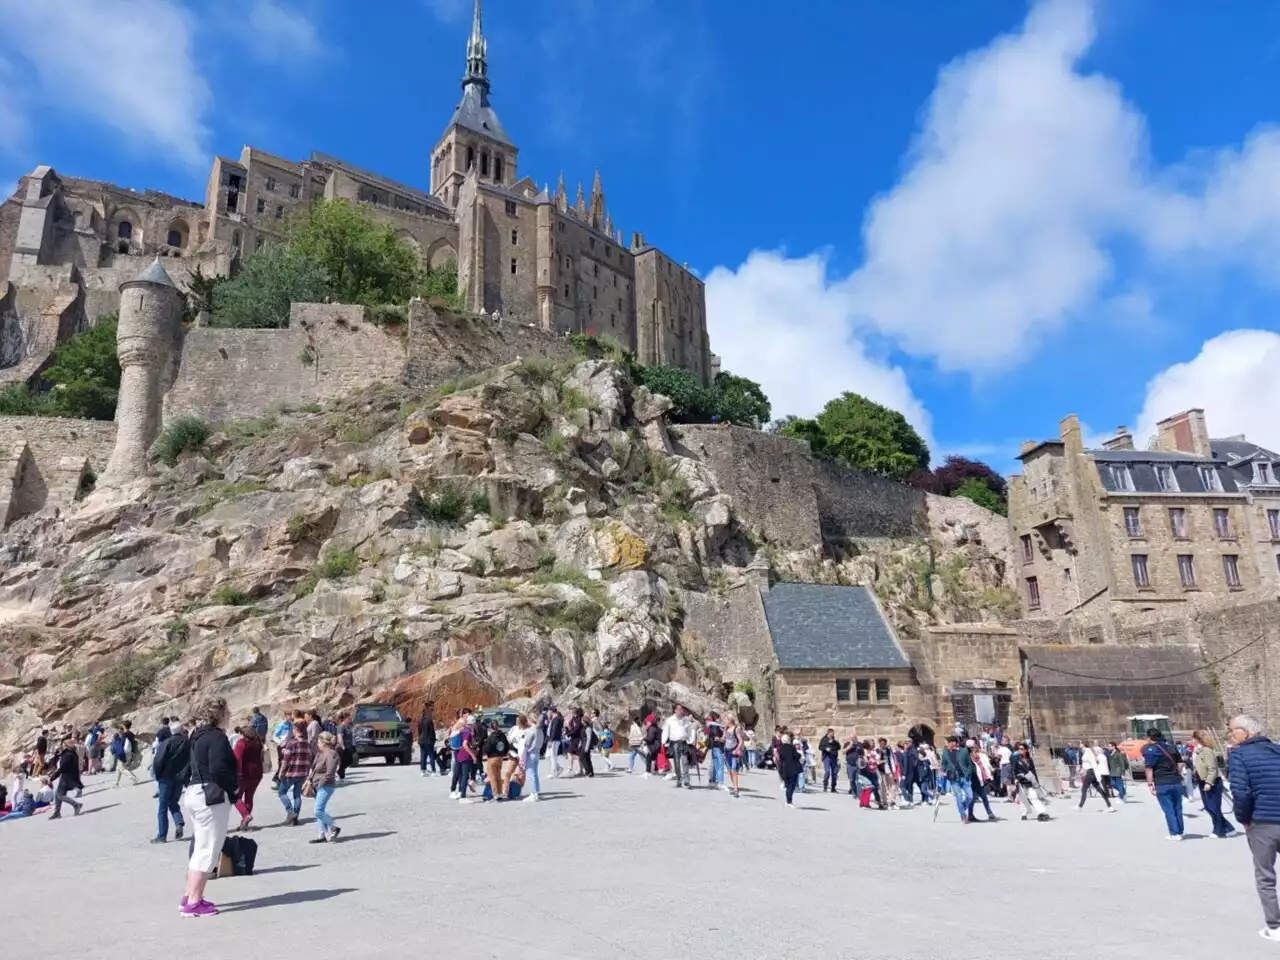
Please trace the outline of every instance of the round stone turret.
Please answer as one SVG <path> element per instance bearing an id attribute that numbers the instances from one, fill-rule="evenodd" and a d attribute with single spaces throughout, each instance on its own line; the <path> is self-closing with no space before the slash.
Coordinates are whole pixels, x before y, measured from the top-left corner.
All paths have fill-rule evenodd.
<path id="1" fill-rule="evenodd" d="M 163 396 L 161 375 L 176 348 L 184 297 L 157 259 L 136 278 L 122 284 L 117 333 L 117 349 L 121 372 L 121 384 L 116 413 L 117 429 L 116 444 L 102 480 L 103 485 L 118 486 L 145 476 L 147 471 L 147 454 L 159 431 Z"/>

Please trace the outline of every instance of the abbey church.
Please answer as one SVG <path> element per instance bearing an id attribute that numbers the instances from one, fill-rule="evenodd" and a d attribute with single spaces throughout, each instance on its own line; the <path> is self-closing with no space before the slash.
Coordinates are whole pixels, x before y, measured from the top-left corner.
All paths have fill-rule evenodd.
<path id="1" fill-rule="evenodd" d="M 119 306 L 119 288 L 159 256 L 179 287 L 197 266 L 204 275 L 229 275 L 241 257 L 281 239 L 288 214 L 320 197 L 360 203 L 421 252 L 425 267 L 456 261 L 466 311 L 552 332 L 609 335 L 631 348 L 642 364 L 664 363 L 685 368 L 707 383 L 716 373 L 706 328 L 704 285 L 689 269 L 633 233 L 626 242 L 610 216 L 598 171 L 588 196 L 580 184 L 571 199 L 561 176 L 554 190 L 519 172 L 518 148 L 493 107 L 480 0 L 476 0 L 460 99 L 429 159 L 429 190 L 408 186 L 321 152 L 295 162 L 246 145 L 237 158 L 214 158 L 203 203 L 61 174 L 41 165 L 20 181 L 17 192 L 0 205 L 0 382 L 23 381 L 37 371 L 25 369 L 47 354 L 51 339 L 61 340 Z"/>

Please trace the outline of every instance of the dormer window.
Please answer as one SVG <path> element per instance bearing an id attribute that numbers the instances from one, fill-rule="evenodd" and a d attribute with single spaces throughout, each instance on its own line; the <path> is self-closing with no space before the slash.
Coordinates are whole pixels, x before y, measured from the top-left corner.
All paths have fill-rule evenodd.
<path id="1" fill-rule="evenodd" d="M 1131 492 L 1135 490 L 1131 472 L 1128 466 L 1118 465 L 1109 465 L 1108 471 L 1112 486 L 1118 491 Z"/>
<path id="2" fill-rule="evenodd" d="M 1223 492 L 1223 487 L 1221 481 L 1216 469 L 1211 467 L 1199 467 L 1199 473 L 1204 489 L 1209 492 Z"/>
<path id="3" fill-rule="evenodd" d="M 1155 472 L 1158 488 L 1163 492 L 1178 492 L 1179 489 L 1173 468 L 1167 465 L 1155 465 Z"/>
<path id="4" fill-rule="evenodd" d="M 1253 467 L 1253 483 L 1260 485 L 1276 485 L 1275 474 L 1271 463 L 1260 461 L 1254 461 L 1252 465 Z"/>

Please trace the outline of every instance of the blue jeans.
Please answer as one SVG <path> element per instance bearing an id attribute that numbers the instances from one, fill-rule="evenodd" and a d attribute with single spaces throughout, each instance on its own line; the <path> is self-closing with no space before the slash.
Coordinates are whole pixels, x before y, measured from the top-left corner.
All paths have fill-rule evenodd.
<path id="1" fill-rule="evenodd" d="M 1113 775 L 1109 777 L 1112 788 L 1123 802 L 1126 798 L 1127 787 L 1126 782 L 1126 777 L 1122 775 L 1120 776 Z"/>
<path id="2" fill-rule="evenodd" d="M 429 765 L 434 774 L 437 770 L 437 760 L 433 746 L 424 744 L 420 740 L 419 745 L 420 758 L 419 759 L 421 771 L 425 772 Z"/>
<path id="3" fill-rule="evenodd" d="M 710 782 L 714 784 L 723 784 L 724 780 L 724 775 L 723 752 L 722 748 L 716 747 L 711 750 L 712 767 L 710 777 Z"/>
<path id="4" fill-rule="evenodd" d="M 846 760 L 846 769 L 849 785 L 849 789 L 848 793 L 852 795 L 856 794 L 856 777 L 857 771 L 855 762 Z"/>
<path id="5" fill-rule="evenodd" d="M 634 766 L 637 759 L 640 755 L 640 751 L 638 746 L 630 748 L 628 760 L 628 772 L 630 773 L 634 771 Z"/>
<path id="6" fill-rule="evenodd" d="M 1172 784 L 1160 784 L 1155 787 L 1157 800 L 1164 813 L 1170 835 L 1183 835 L 1184 829 L 1182 810 L 1183 792 L 1183 786 L 1180 782 Z"/>
<path id="7" fill-rule="evenodd" d="M 1222 804 L 1223 782 L 1219 777 L 1210 789 L 1201 785 L 1200 790 L 1205 810 L 1210 815 L 1213 825 L 1214 835 L 1221 837 L 1230 834 L 1235 828 L 1224 816 L 1222 812 Z"/>
<path id="8" fill-rule="evenodd" d="M 746 750 L 746 762 L 748 769 L 756 769 L 758 762 L 758 752 L 755 748 Z"/>
<path id="9" fill-rule="evenodd" d="M 182 788 L 176 780 L 158 780 L 156 783 L 158 795 L 157 837 L 161 839 L 167 838 L 168 832 L 168 819 L 171 814 L 176 831 L 182 831 L 185 825 L 178 801 Z"/>
<path id="10" fill-rule="evenodd" d="M 335 789 L 334 785 L 316 786 L 314 802 L 314 814 L 320 837 L 324 835 L 334 828 L 334 823 L 327 813 L 327 804 Z"/>
<path id="11" fill-rule="evenodd" d="M 830 785 L 830 791 L 835 792 L 837 788 L 839 767 L 838 758 L 826 755 L 823 755 L 823 761 L 824 773 L 823 784 L 824 792 Z"/>
<path id="12" fill-rule="evenodd" d="M 302 807 L 301 788 L 303 781 L 299 779 L 281 779 L 277 786 L 277 793 L 287 814 L 299 815 Z M 292 791 L 292 799 L 288 796 Z"/>
<path id="13" fill-rule="evenodd" d="M 967 820 L 973 803 L 972 785 L 969 781 L 962 781 L 951 782 L 951 792 L 962 820 Z"/>
<path id="14" fill-rule="evenodd" d="M 529 788 L 529 795 L 536 795 L 540 793 L 539 758 L 535 755 L 529 758 L 526 767 L 526 784 Z"/>

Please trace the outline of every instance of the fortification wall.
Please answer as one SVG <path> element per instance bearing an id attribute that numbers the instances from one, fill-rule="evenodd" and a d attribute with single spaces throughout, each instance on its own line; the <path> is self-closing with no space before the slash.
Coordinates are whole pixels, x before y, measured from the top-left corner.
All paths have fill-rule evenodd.
<path id="1" fill-rule="evenodd" d="M 716 476 L 722 490 L 733 497 L 739 517 L 768 540 L 794 549 L 817 545 L 825 539 L 875 538 L 912 538 L 926 535 L 930 527 L 924 492 L 860 471 L 815 459 L 801 440 L 729 425 L 681 425 L 672 432 L 690 454 L 704 461 Z"/>
<path id="2" fill-rule="evenodd" d="M 115 423 L 63 418 L 24 417 L 1 417 L 0 422 L 0 526 L 45 508 L 65 509 L 74 502 L 86 469 L 97 474 L 105 467 L 114 446 L 116 431 Z"/>
<path id="3" fill-rule="evenodd" d="M 380 380 L 393 381 L 403 377 L 406 363 L 405 339 L 369 321 L 364 307 L 335 304 L 294 304 L 288 329 L 253 330 L 194 327 L 185 332 L 175 378 L 164 399 L 164 421 L 185 415 L 196 415 L 215 423 L 263 416 L 276 404 L 302 404 L 330 399 Z"/>
<path id="4" fill-rule="evenodd" d="M 755 692 L 754 705 L 758 714 L 757 730 L 772 729 L 777 711 L 773 699 L 774 653 L 759 589 L 749 584 L 734 588 L 723 594 L 680 591 L 684 613 L 680 645 L 690 654 L 715 667 L 724 683 L 743 682 L 751 684 Z"/>
<path id="5" fill-rule="evenodd" d="M 56 346 L 87 326 L 82 291 L 76 280 L 74 267 L 40 267 L 39 283 L 15 285 L 14 293 L 6 298 L 10 304 L 3 321 L 7 330 L 5 338 L 21 356 L 17 363 L 0 369 L 0 387 L 12 384 L 30 383 L 48 363 Z"/>
<path id="6" fill-rule="evenodd" d="M 405 381 L 414 388 L 427 389 L 469 374 L 531 356 L 540 356 L 556 360 L 573 358 L 577 352 L 562 336 L 508 321 L 497 322 L 483 317 L 458 316 L 444 309 L 436 310 L 419 300 L 410 303 L 407 339 L 407 362 L 404 374 Z"/>

